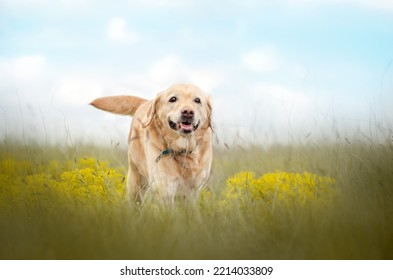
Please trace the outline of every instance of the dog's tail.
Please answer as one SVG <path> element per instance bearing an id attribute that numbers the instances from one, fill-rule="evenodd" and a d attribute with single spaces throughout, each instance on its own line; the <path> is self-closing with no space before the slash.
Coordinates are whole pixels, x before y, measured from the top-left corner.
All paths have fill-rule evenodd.
<path id="1" fill-rule="evenodd" d="M 102 110 L 117 114 L 133 116 L 138 108 L 144 103 L 148 101 L 148 100 L 139 97 L 129 96 L 110 96 L 106 97 L 98 98 L 91 102 L 90 105 Z"/>

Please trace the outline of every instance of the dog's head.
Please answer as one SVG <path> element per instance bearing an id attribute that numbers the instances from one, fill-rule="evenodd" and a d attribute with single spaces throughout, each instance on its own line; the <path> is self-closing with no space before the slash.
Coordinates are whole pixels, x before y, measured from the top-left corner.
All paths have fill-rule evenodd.
<path id="1" fill-rule="evenodd" d="M 151 103 L 146 115 L 145 126 L 149 126 L 153 119 L 161 123 L 159 124 L 165 127 L 169 130 L 182 136 L 192 135 L 196 130 L 205 130 L 211 126 L 211 104 L 210 97 L 196 86 L 188 84 L 177 84 L 158 94 L 155 100 Z"/>

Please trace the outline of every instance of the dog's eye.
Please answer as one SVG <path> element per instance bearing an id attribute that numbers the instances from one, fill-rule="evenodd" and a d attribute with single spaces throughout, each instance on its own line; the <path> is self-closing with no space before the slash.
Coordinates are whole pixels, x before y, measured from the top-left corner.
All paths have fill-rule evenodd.
<path id="1" fill-rule="evenodd" d="M 177 101 L 177 98 L 174 96 L 170 98 L 169 101 L 169 102 L 173 103 Z"/>
<path id="2" fill-rule="evenodd" d="M 195 97 L 194 102 L 200 104 L 201 102 L 200 98 L 196 98 Z"/>

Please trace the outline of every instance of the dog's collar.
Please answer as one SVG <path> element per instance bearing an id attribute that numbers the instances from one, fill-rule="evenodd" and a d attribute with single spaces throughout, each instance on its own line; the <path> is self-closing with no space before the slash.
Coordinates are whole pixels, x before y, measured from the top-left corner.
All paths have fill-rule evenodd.
<path id="1" fill-rule="evenodd" d="M 160 153 L 158 157 L 156 159 L 157 164 L 162 158 L 171 155 L 173 157 L 175 157 L 177 155 L 188 155 L 192 153 L 192 151 L 184 149 L 177 151 L 171 148 L 168 148 Z"/>

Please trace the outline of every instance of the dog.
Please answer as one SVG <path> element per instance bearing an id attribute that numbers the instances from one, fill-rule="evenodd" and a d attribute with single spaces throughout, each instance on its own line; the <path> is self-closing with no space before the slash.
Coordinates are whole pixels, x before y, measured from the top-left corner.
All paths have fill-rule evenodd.
<path id="1" fill-rule="evenodd" d="M 213 156 L 212 139 L 213 132 L 212 125 L 212 108 L 210 96 L 194 85 L 188 84 L 176 84 L 161 92 L 152 101 L 133 96 L 113 96 L 98 98 L 89 103 L 99 109 L 113 113 L 133 116 L 128 138 L 128 159 L 129 167 L 127 181 L 127 191 L 129 200 L 140 203 L 144 201 L 148 195 L 155 200 L 173 203 L 176 196 L 196 197 L 202 188 L 207 184 L 210 174 Z"/>

